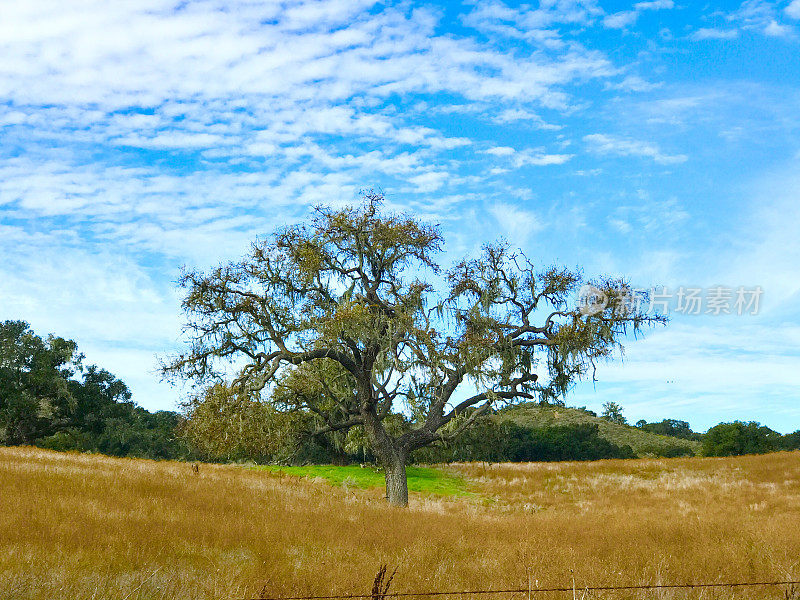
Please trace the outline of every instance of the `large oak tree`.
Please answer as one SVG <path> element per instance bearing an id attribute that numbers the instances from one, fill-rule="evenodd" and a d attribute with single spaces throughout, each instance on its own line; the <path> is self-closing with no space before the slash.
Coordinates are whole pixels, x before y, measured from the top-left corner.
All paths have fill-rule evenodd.
<path id="1" fill-rule="evenodd" d="M 186 271 L 182 279 L 190 349 L 162 365 L 165 375 L 203 382 L 220 380 L 232 363 L 238 367 L 234 385 L 244 392 L 268 398 L 278 410 L 314 413 L 320 434 L 362 426 L 372 451 L 385 468 L 387 500 L 396 505 L 407 505 L 406 463 L 412 450 L 456 437 L 496 404 L 534 399 L 557 400 L 599 360 L 610 358 L 628 333 L 665 319 L 659 315 L 649 316 L 623 299 L 630 290 L 621 280 L 592 281 L 593 303 L 588 310 L 575 300 L 583 281 L 580 273 L 554 266 L 538 270 L 529 259 L 502 243 L 485 246 L 481 255 L 442 269 L 436 259 L 444 244 L 439 228 L 409 216 L 382 213 L 382 195 L 369 192 L 361 205 L 340 209 L 319 206 L 309 222 L 281 229 L 265 240 L 255 242 L 247 258 L 204 272 Z M 401 410 L 412 424 L 401 431 L 388 426 Z"/>
<path id="2" fill-rule="evenodd" d="M 26 321 L 0 321 L 0 444 L 29 444 L 40 438 L 51 435 L 70 424 L 75 407 L 75 400 L 70 389 L 70 380 L 80 368 L 83 355 L 79 353 L 75 342 L 51 335 L 45 338 L 35 335 Z"/>

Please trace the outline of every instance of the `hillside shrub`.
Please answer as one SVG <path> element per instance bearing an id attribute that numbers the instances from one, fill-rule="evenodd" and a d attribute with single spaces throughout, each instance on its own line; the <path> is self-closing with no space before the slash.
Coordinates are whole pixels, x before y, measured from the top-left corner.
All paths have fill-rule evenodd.
<path id="1" fill-rule="evenodd" d="M 703 455 L 708 456 L 732 456 L 750 454 L 761 454 L 781 449 L 781 434 L 754 421 L 749 422 L 735 421 L 731 423 L 721 423 L 708 430 L 703 439 Z"/>
<path id="2" fill-rule="evenodd" d="M 508 421 L 498 423 L 491 419 L 483 419 L 452 443 L 424 449 L 415 454 L 415 459 L 420 462 L 464 462 L 471 461 L 504 462 L 594 460 L 612 458 L 634 458 L 635 454 L 629 445 L 618 446 L 600 436 L 598 424 L 586 423 L 540 428 L 527 428 Z"/>

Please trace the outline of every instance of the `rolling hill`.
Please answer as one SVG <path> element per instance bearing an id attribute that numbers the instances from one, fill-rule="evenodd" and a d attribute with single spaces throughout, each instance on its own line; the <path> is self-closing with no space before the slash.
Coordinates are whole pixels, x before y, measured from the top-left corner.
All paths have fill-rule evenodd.
<path id="1" fill-rule="evenodd" d="M 642 457 L 667 454 L 674 449 L 689 449 L 696 455 L 700 454 L 701 442 L 650 433 L 633 426 L 612 423 L 581 409 L 558 406 L 543 406 L 531 404 L 524 404 L 500 410 L 493 418 L 499 422 L 510 421 L 520 426 L 536 429 L 542 429 L 554 426 L 564 426 L 587 423 L 597 424 L 600 436 L 618 446 L 629 445 L 637 456 Z"/>

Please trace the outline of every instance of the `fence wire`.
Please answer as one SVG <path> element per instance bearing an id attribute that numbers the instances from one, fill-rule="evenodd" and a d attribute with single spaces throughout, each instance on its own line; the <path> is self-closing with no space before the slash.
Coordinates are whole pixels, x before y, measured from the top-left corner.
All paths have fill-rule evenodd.
<path id="1" fill-rule="evenodd" d="M 482 590 L 409 592 L 395 592 L 379 594 L 360 594 L 293 596 L 272 597 L 266 596 L 244 600 L 345 600 L 368 599 L 381 600 L 387 598 L 401 598 L 435 596 L 468 596 L 498 594 L 523 594 L 573 592 L 615 591 L 624 591 L 662 589 L 723 588 L 781 586 L 791 586 L 800 585 L 800 581 L 774 581 L 762 582 L 702 583 L 670 584 L 650 584 L 615 586 L 578 586 L 539 588 L 535 587 L 525 588 Z"/>

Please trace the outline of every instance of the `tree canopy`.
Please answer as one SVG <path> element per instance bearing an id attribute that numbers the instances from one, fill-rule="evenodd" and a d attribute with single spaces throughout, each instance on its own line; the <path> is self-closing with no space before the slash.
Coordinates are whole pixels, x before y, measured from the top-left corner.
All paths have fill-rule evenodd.
<path id="1" fill-rule="evenodd" d="M 173 458 L 186 455 L 186 447 L 174 436 L 180 415 L 169 411 L 149 412 L 133 403 L 128 387 L 111 373 L 94 365 L 86 366 L 75 342 L 51 334 L 44 338 L 35 334 L 25 321 L 8 321 L 0 322 L 0 444 L 30 444 L 61 450 L 95 451 L 113 455 L 158 458 Z"/>
<path id="2" fill-rule="evenodd" d="M 729 423 L 721 423 L 709 429 L 703 438 L 703 453 L 707 456 L 734 456 L 748 454 L 761 454 L 785 448 L 789 449 L 790 436 L 783 436 L 779 433 L 757 422 L 749 422 L 736 421 Z"/>
<path id="3" fill-rule="evenodd" d="M 636 426 L 645 431 L 656 434 L 693 440 L 701 440 L 701 435 L 692 431 L 687 421 L 672 419 L 664 419 L 659 422 L 649 423 L 644 419 L 637 421 Z"/>
<path id="4" fill-rule="evenodd" d="M 271 236 L 255 242 L 248 257 L 205 271 L 187 270 L 182 277 L 189 349 L 163 363 L 163 374 L 207 384 L 223 382 L 233 364 L 237 369 L 232 385 L 246 394 L 262 394 L 279 411 L 313 414 L 319 435 L 361 426 L 371 449 L 385 468 L 388 500 L 401 506 L 407 503 L 405 464 L 411 451 L 435 442 L 454 438 L 497 404 L 523 400 L 560 401 L 576 380 L 591 373 L 598 361 L 611 358 L 627 334 L 666 320 L 660 315 L 648 315 L 624 300 L 631 290 L 624 280 L 606 278 L 590 282 L 603 303 L 585 311 L 574 296 L 584 282 L 580 272 L 557 266 L 538 268 L 522 253 L 503 243 L 487 244 L 478 257 L 462 259 L 445 270 L 437 261 L 444 242 L 439 228 L 408 215 L 381 213 L 382 195 L 369 192 L 361 205 L 342 208 L 318 207 L 308 222 L 280 229 Z M 394 433 L 386 424 L 401 411 L 409 425 Z"/>
<path id="5" fill-rule="evenodd" d="M 603 411 L 601 415 L 602 418 L 607 420 L 610 422 L 623 425 L 627 424 L 627 420 L 623 413 L 623 407 L 613 401 L 609 401 L 603 404 Z"/>
<path id="6" fill-rule="evenodd" d="M 29 443 L 35 439 L 55 433 L 59 428 L 68 424 L 75 401 L 69 389 L 69 380 L 80 367 L 83 356 L 78 353 L 75 342 L 51 335 L 44 339 L 34 334 L 25 321 L 6 321 L 0 324 L 0 428 L 0 437 L 4 443 L 11 444 Z"/>

